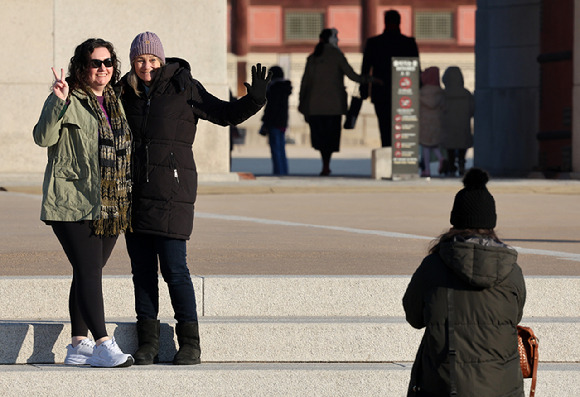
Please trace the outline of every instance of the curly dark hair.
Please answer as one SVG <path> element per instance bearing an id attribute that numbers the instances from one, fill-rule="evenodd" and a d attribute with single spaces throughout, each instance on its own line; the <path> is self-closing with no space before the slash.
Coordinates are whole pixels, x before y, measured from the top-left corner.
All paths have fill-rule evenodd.
<path id="1" fill-rule="evenodd" d="M 116 83 L 119 79 L 121 74 L 120 67 L 120 63 L 114 50 L 112 43 L 99 38 L 90 38 L 85 41 L 76 47 L 73 57 L 71 57 L 68 70 L 68 75 L 66 79 L 69 85 L 71 91 L 75 89 L 80 89 L 89 92 L 87 77 L 90 66 L 91 55 L 96 48 L 106 48 L 110 53 L 113 64 L 113 73 L 110 84 Z"/>

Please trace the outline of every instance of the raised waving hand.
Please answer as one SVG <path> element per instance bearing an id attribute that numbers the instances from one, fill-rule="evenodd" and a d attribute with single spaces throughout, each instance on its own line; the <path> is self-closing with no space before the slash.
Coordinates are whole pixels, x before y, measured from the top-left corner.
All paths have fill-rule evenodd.
<path id="1" fill-rule="evenodd" d="M 248 94 L 252 97 L 255 102 L 262 104 L 266 101 L 266 93 L 267 87 L 271 80 L 272 76 L 272 72 L 270 71 L 266 74 L 267 69 L 259 63 L 256 65 L 252 66 L 251 72 L 252 76 L 252 83 L 251 85 L 246 82 L 243 84 L 246 86 Z"/>
<path id="2" fill-rule="evenodd" d="M 59 98 L 63 100 L 67 99 L 69 91 L 69 86 L 65 79 L 64 73 L 64 69 L 61 68 L 61 75 L 59 79 L 56 71 L 54 67 L 51 67 L 55 80 L 52 89 L 53 93 Z"/>

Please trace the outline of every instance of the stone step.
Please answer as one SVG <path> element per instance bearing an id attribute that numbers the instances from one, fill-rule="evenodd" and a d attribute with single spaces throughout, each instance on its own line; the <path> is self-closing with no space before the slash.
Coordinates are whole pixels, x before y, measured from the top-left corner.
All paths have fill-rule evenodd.
<path id="1" fill-rule="evenodd" d="M 162 396 L 194 395 L 215 397 L 306 396 L 329 397 L 375 396 L 405 397 L 410 376 L 411 362 L 393 363 L 220 363 L 189 366 L 156 365 L 150 366 L 135 366 L 119 369 L 107 369 L 58 365 L 36 365 L 0 366 L 0 389 L 5 397 L 21 397 L 26 395 L 61 396 L 83 396 L 88 395 L 96 397 L 157 395 Z M 540 363 L 536 390 L 540 396 L 572 397 L 578 395 L 578 386 L 573 380 L 580 375 L 580 363 L 563 364 Z M 529 395 L 530 379 L 524 379 L 525 395 Z"/>
<path id="2" fill-rule="evenodd" d="M 404 316 L 402 298 L 409 281 L 410 276 L 207 276 L 201 277 L 193 276 L 199 317 L 233 316 Z M 0 277 L 0 302 L 8 302 L 0 306 L 0 319 L 26 319 L 67 318 L 70 277 Z M 527 318 L 544 317 L 580 317 L 580 277 L 542 276 L 526 277 L 527 299 L 524 314 Z M 134 304 L 131 276 L 110 276 L 103 279 L 103 287 L 107 317 L 134 317 Z M 173 315 L 166 284 L 160 279 L 160 316 L 169 318 Z"/>
<path id="3" fill-rule="evenodd" d="M 376 362 L 413 361 L 424 331 L 414 329 L 401 317 L 325 317 L 200 317 L 200 329 L 203 362 Z M 63 363 L 66 352 L 65 346 L 70 343 L 70 323 L 66 321 L 14 321 L 0 320 L 0 364 Z M 564 317 L 545 317 L 541 318 L 524 318 L 522 324 L 532 327 L 540 339 L 540 361 L 545 362 L 580 362 L 580 346 L 569 341 L 580 340 L 580 318 Z M 137 344 L 134 319 L 118 319 L 107 324 L 109 335 L 113 335 L 122 349 L 130 354 L 136 350 Z M 176 351 L 176 341 L 174 337 L 174 321 L 162 321 L 160 358 L 162 362 L 170 362 Z"/>

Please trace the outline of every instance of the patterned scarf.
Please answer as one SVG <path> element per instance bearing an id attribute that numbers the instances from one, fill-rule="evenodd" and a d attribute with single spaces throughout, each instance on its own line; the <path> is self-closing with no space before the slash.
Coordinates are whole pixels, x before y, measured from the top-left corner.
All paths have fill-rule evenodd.
<path id="1" fill-rule="evenodd" d="M 99 155 L 99 160 L 101 176 L 101 217 L 93 221 L 93 229 L 96 235 L 115 236 L 130 229 L 130 216 L 131 170 L 130 162 L 131 154 L 131 134 L 127 121 L 121 108 L 120 103 L 111 86 L 107 85 L 104 91 L 104 105 L 107 115 L 103 112 L 95 95 L 90 91 L 88 98 L 92 109 L 98 117 Z"/>

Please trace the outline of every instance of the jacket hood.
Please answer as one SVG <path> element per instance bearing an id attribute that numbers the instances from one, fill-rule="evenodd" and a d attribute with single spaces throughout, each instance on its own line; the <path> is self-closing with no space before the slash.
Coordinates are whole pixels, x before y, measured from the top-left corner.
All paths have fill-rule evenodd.
<path id="1" fill-rule="evenodd" d="M 464 281 L 473 286 L 481 288 L 488 288 L 496 285 L 500 283 L 510 274 L 517 259 L 517 251 L 493 240 L 480 237 L 472 237 L 467 239 L 457 238 L 455 240 L 441 243 L 440 247 L 439 254 L 445 264 Z"/>
<path id="2" fill-rule="evenodd" d="M 176 64 L 180 67 L 182 67 L 188 70 L 189 71 L 191 71 L 191 68 L 189 63 L 185 60 L 180 58 L 174 57 L 169 57 L 171 58 L 166 58 L 166 65 L 175 64 Z"/>
<path id="3" fill-rule="evenodd" d="M 284 93 L 288 93 L 286 94 L 290 95 L 292 91 L 292 86 L 290 81 L 289 80 L 279 79 L 273 79 L 269 85 L 267 91 L 268 89 L 268 92 L 274 91 Z"/>
<path id="4" fill-rule="evenodd" d="M 443 75 L 442 80 L 444 84 L 446 89 L 464 89 L 464 80 L 463 75 L 460 68 L 455 66 L 452 66 L 447 68 Z"/>

